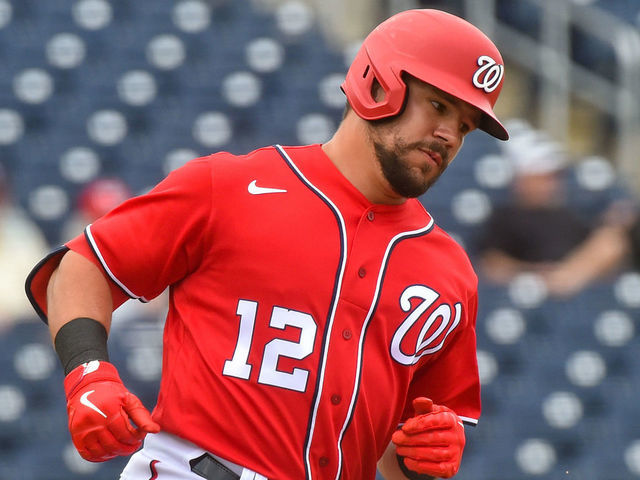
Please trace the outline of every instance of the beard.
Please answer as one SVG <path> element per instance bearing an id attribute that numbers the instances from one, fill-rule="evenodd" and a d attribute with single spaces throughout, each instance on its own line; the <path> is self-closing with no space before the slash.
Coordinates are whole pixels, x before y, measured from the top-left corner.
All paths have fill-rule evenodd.
<path id="1" fill-rule="evenodd" d="M 399 140 L 391 147 L 387 147 L 377 140 L 372 139 L 377 159 L 385 178 L 396 194 L 400 195 L 406 198 L 415 198 L 424 194 L 438 179 L 446 169 L 448 165 L 448 151 L 438 142 L 422 142 L 407 143 Z M 418 166 L 412 166 L 406 157 L 410 152 L 420 150 L 430 150 L 439 154 L 442 160 L 440 167 L 435 167 L 429 163 L 424 163 Z"/>

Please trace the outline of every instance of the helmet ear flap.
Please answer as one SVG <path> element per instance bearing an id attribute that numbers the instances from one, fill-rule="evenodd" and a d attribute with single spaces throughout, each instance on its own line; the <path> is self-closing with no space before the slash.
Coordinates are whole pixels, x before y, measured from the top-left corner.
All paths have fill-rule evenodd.
<path id="1" fill-rule="evenodd" d="M 406 84 L 387 66 L 382 66 L 386 71 L 379 71 L 373 62 L 371 62 L 365 48 L 363 47 L 354 60 L 342 87 L 353 109 L 357 112 L 359 116 L 367 120 L 376 120 L 396 115 L 400 112 L 404 103 L 406 91 Z M 376 92 L 379 87 L 383 94 L 381 98 L 376 99 Z"/>

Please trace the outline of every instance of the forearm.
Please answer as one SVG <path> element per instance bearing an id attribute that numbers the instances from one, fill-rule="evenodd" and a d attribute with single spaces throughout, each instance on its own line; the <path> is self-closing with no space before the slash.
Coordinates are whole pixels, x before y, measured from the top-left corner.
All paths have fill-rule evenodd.
<path id="1" fill-rule="evenodd" d="M 98 267 L 77 253 L 69 251 L 64 256 L 49 280 L 47 288 L 47 314 L 52 340 L 65 371 L 64 383 L 70 432 L 73 443 L 82 457 L 93 462 L 105 461 L 120 455 L 130 455 L 139 448 L 146 433 L 158 433 L 161 427 L 153 421 L 149 412 L 136 396 L 129 392 L 122 383 L 115 366 L 108 362 L 107 339 L 113 304 L 109 283 Z M 86 401 L 90 394 L 92 400 Z"/>
<path id="2" fill-rule="evenodd" d="M 595 231 L 583 244 L 578 247 L 552 269 L 545 273 L 545 281 L 551 294 L 557 296 L 569 296 L 576 293 L 599 278 L 603 278 L 613 270 L 621 265 L 630 248 L 625 232 L 621 227 L 611 226 L 605 226 Z"/>
<path id="3" fill-rule="evenodd" d="M 622 227 L 606 226 L 598 229 L 578 248 L 571 253 L 564 262 L 567 268 L 590 279 L 606 274 L 611 270 L 620 265 L 622 258 L 629 252 L 629 247 L 626 233 Z"/>
<path id="4" fill-rule="evenodd" d="M 91 262 L 75 252 L 69 251 L 63 257 L 58 267 L 52 275 L 47 288 L 47 306 L 48 322 L 52 340 L 54 340 L 58 332 L 62 326 L 74 319 L 83 317 L 94 319 L 103 325 L 108 332 L 110 327 L 112 308 L 112 300 L 110 288 L 108 282 L 100 270 Z"/>
<path id="5" fill-rule="evenodd" d="M 533 271 L 540 267 L 540 265 L 522 261 L 510 256 L 499 250 L 492 249 L 483 253 L 480 259 L 480 265 L 483 273 L 487 279 L 496 284 L 505 284 L 512 280 L 515 275 L 527 271 Z"/>

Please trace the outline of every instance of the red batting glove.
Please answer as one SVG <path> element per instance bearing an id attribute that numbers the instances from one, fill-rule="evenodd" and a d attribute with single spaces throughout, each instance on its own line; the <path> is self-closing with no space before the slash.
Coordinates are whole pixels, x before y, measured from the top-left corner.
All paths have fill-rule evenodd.
<path id="1" fill-rule="evenodd" d="M 110 363 L 96 360 L 78 366 L 67 375 L 64 381 L 69 421 L 69 428 L 74 445 L 84 459 L 95 462 L 105 461 L 120 455 L 130 455 L 139 448 L 146 433 L 158 433 L 161 427 L 153 421 L 149 412 L 135 395 L 131 394 L 124 386 L 114 365 Z"/>
<path id="2" fill-rule="evenodd" d="M 441 478 L 450 478 L 457 473 L 461 462 L 463 449 L 465 444 L 465 436 L 462 421 L 452 410 L 444 406 L 436 405 L 428 398 L 420 397 L 413 400 L 413 404 L 416 415 L 406 421 L 402 428 L 393 433 L 392 440 L 396 447 L 396 453 L 404 458 L 404 463 L 407 468 L 415 472 Z"/>

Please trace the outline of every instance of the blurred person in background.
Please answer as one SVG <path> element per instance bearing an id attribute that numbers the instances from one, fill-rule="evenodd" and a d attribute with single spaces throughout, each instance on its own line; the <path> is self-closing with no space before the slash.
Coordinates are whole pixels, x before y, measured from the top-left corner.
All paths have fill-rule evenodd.
<path id="1" fill-rule="evenodd" d="M 113 177 L 104 177 L 89 182 L 79 193 L 77 197 L 75 208 L 72 215 L 65 224 L 62 230 L 61 239 L 63 242 L 83 232 L 85 227 L 104 215 L 109 211 L 126 200 L 133 196 L 133 193 L 125 182 L 119 178 Z"/>
<path id="2" fill-rule="evenodd" d="M 567 155 L 559 145 L 536 131 L 518 138 L 513 138 L 505 153 L 513 164 L 514 178 L 511 185 L 511 201 L 494 209 L 483 230 L 479 242 L 480 272 L 493 284 L 504 285 L 521 273 L 530 272 L 541 276 L 551 296 L 562 298 L 571 297 L 621 267 L 629 252 L 628 228 L 630 218 L 628 204 L 613 203 L 605 208 L 604 214 L 592 222 L 586 220 L 567 204 L 565 176 L 568 165 Z"/>
<path id="3" fill-rule="evenodd" d="M 35 318 L 32 307 L 24 297 L 23 282 L 33 265 L 49 250 L 49 245 L 40 229 L 20 207 L 15 204 L 12 195 L 9 177 L 0 163 L 0 333 L 17 321 L 30 317 Z"/>

